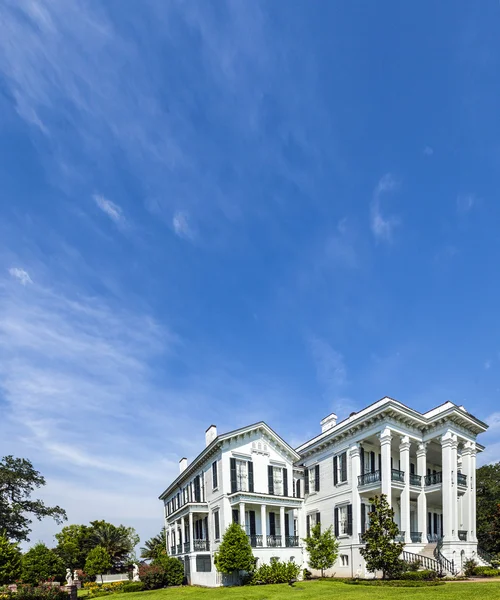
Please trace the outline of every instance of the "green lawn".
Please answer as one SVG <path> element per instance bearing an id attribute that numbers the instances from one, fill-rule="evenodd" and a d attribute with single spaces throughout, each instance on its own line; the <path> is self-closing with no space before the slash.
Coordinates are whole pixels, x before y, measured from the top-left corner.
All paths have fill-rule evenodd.
<path id="1" fill-rule="evenodd" d="M 175 588 L 136 593 L 116 594 L 109 596 L 109 600 L 310 600 L 378 600 L 394 598 L 409 597 L 413 600 L 455 599 L 460 600 L 500 600 L 500 582 L 462 583 L 448 583 L 442 586 L 414 588 L 398 588 L 357 586 L 349 585 L 333 580 L 323 581 L 297 582 L 293 588 L 286 584 L 276 585 L 235 587 L 229 588 L 201 588 L 188 586 L 180 588 Z"/>

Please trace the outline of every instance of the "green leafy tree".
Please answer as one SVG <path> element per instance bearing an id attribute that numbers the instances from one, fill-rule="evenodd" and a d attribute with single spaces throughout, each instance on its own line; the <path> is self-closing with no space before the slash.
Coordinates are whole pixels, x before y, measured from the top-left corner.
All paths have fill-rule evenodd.
<path id="1" fill-rule="evenodd" d="M 218 551 L 214 557 L 215 566 L 219 572 L 229 574 L 238 571 L 243 571 L 252 572 L 255 566 L 255 561 L 247 535 L 240 525 L 236 523 L 232 523 L 227 529 L 224 535 Z"/>
<path id="2" fill-rule="evenodd" d="M 56 553 L 40 541 L 27 551 L 22 558 L 22 567 L 21 578 L 23 582 L 34 585 L 52 579 L 63 582 L 66 568 L 63 561 Z"/>
<path id="3" fill-rule="evenodd" d="M 86 574 L 93 576 L 101 575 L 101 583 L 102 581 L 102 575 L 111 569 L 113 565 L 111 558 L 107 550 L 101 546 L 95 546 L 88 554 L 85 565 L 85 570 Z"/>
<path id="4" fill-rule="evenodd" d="M 498 511 L 498 504 L 500 504 L 500 462 L 495 464 L 485 465 L 476 470 L 476 476 L 477 522 L 477 531 L 478 545 L 489 553 L 494 554 L 500 553 L 500 525 L 495 517 Z"/>
<path id="5" fill-rule="evenodd" d="M 160 556 L 166 552 L 166 530 L 164 526 L 158 535 L 151 538 L 145 542 L 145 546 L 141 548 L 141 558 L 148 560 L 153 560 Z"/>
<path id="6" fill-rule="evenodd" d="M 40 499 L 32 500 L 31 496 L 35 489 L 45 485 L 46 481 L 40 473 L 35 470 L 31 462 L 26 459 L 15 458 L 11 455 L 3 457 L 0 463 L 0 529 L 10 540 L 19 541 L 27 541 L 32 521 L 29 516 L 33 516 L 39 520 L 45 517 L 52 517 L 59 525 L 66 519 L 66 513 L 60 506 L 48 507 Z"/>
<path id="7" fill-rule="evenodd" d="M 155 566 L 159 566 L 163 569 L 164 577 L 164 585 L 168 586 L 181 585 L 184 579 L 184 565 L 182 561 L 175 557 L 169 557 L 165 551 L 163 551 L 153 560 L 152 564 Z"/>
<path id="8" fill-rule="evenodd" d="M 331 568 L 337 559 L 338 555 L 338 548 L 339 544 L 332 532 L 331 526 L 322 533 L 320 524 L 318 523 L 311 529 L 310 534 L 307 538 L 303 539 L 307 551 L 309 555 L 309 559 L 308 563 L 311 568 L 321 571 L 321 576 L 323 577 L 325 569 Z"/>
<path id="9" fill-rule="evenodd" d="M 117 569 L 122 567 L 128 563 L 128 558 L 133 552 L 135 546 L 139 543 L 140 539 L 133 527 L 126 527 L 123 525 L 116 526 L 105 521 L 92 521 L 90 524 L 89 541 L 92 548 L 99 546 L 105 549 L 108 553 L 112 562 L 113 567 Z"/>
<path id="10" fill-rule="evenodd" d="M 366 562 L 367 570 L 371 572 L 382 571 L 383 578 L 394 578 L 403 570 L 403 562 L 400 558 L 404 544 L 395 540 L 400 531 L 394 520 L 394 512 L 388 503 L 386 495 L 382 494 L 369 499 L 373 509 L 371 510 L 369 527 L 361 537 L 365 545 L 360 551 Z"/>
<path id="11" fill-rule="evenodd" d="M 55 537 L 58 543 L 55 549 L 56 553 L 62 558 L 66 566 L 72 569 L 84 569 L 86 558 L 88 553 L 92 547 L 90 536 L 91 531 L 89 526 L 72 524 L 62 528 L 61 532 L 57 533 Z"/>
<path id="12" fill-rule="evenodd" d="M 22 556 L 17 543 L 10 542 L 6 536 L 0 535 L 0 586 L 14 582 L 20 577 L 22 565 Z"/>

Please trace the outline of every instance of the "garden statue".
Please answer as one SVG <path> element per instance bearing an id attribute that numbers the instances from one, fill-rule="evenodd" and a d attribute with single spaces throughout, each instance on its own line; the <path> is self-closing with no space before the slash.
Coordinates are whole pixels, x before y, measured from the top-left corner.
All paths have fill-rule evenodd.
<path id="1" fill-rule="evenodd" d="M 66 586 L 72 586 L 73 584 L 73 578 L 71 570 L 68 567 L 66 570 Z"/>
<path id="2" fill-rule="evenodd" d="M 73 578 L 74 582 L 77 582 L 79 580 L 78 575 L 78 573 L 76 569 L 75 569 L 73 573 Z"/>
<path id="3" fill-rule="evenodd" d="M 134 563 L 133 566 L 133 571 L 132 573 L 133 577 L 133 581 L 139 581 L 139 569 L 138 565 Z"/>

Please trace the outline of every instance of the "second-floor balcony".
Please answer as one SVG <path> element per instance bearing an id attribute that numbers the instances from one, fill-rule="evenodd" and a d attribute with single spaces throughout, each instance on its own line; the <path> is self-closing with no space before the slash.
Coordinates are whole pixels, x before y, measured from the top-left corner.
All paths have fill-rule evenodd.
<path id="1" fill-rule="evenodd" d="M 442 472 L 436 472 L 425 476 L 425 486 L 429 486 L 438 485 L 442 483 Z"/>
<path id="2" fill-rule="evenodd" d="M 422 484 L 422 476 L 411 473 L 410 476 L 410 485 L 420 487 Z"/>
<path id="3" fill-rule="evenodd" d="M 467 531 L 465 530 L 459 530 L 458 533 L 458 537 L 460 541 L 467 541 Z"/>
<path id="4" fill-rule="evenodd" d="M 286 547 L 298 547 L 299 545 L 299 536 L 286 536 L 285 539 L 285 543 Z"/>
<path id="5" fill-rule="evenodd" d="M 403 483 L 404 485 L 404 478 L 405 474 L 404 471 L 399 470 L 395 469 L 391 469 L 391 480 L 395 482 Z"/>
<path id="6" fill-rule="evenodd" d="M 250 544 L 252 548 L 262 547 L 263 545 L 263 536 L 260 534 L 252 534 L 254 535 L 249 535 L 247 536 L 249 540 Z"/>
<path id="7" fill-rule="evenodd" d="M 282 540 L 281 535 L 280 535 L 270 534 L 272 535 L 267 535 L 267 546 L 270 547 L 282 547 Z"/>
<path id="8" fill-rule="evenodd" d="M 190 544 L 189 542 L 185 542 L 184 545 L 184 553 L 189 553 L 190 551 Z"/>
<path id="9" fill-rule="evenodd" d="M 194 541 L 193 539 L 193 550 L 196 552 L 209 551 L 210 549 L 210 544 L 208 540 L 199 539 L 195 539 Z"/>
<path id="10" fill-rule="evenodd" d="M 170 551 L 171 555 L 175 555 L 176 553 L 176 547 L 174 544 L 172 547 L 171 545 Z"/>
<path id="11" fill-rule="evenodd" d="M 413 543 L 421 543 L 422 541 L 422 533 L 420 532 L 410 532 L 410 536 L 412 544 Z"/>
<path id="12" fill-rule="evenodd" d="M 377 483 L 381 481 L 381 472 L 379 470 L 372 472 L 363 474 L 358 476 L 358 486 L 365 486 Z"/>
<path id="13" fill-rule="evenodd" d="M 178 544 L 177 547 L 177 554 L 181 554 L 182 552 L 182 544 Z"/>
<path id="14" fill-rule="evenodd" d="M 467 475 L 461 473 L 457 473 L 457 482 L 459 486 L 463 486 L 466 487 L 467 485 Z"/>

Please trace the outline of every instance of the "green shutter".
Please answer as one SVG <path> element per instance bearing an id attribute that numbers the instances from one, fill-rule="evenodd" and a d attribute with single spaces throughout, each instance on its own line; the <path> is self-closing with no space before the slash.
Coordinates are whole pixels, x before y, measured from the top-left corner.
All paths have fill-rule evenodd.
<path id="1" fill-rule="evenodd" d="M 268 493 L 272 495 L 273 493 L 274 495 L 274 486 L 273 467 L 270 465 L 268 465 Z"/>
<path id="2" fill-rule="evenodd" d="M 283 468 L 283 495 L 286 497 L 288 497 L 288 470 L 285 468 Z"/>
<path id="3" fill-rule="evenodd" d="M 338 457 L 336 456 L 334 456 L 333 461 L 333 473 L 334 485 L 337 485 L 338 483 Z"/>
<path id="4" fill-rule="evenodd" d="M 253 463 L 254 462 L 250 461 L 247 463 L 248 467 L 248 491 L 250 492 L 254 492 L 254 478 Z"/>
<path id="5" fill-rule="evenodd" d="M 230 458 L 230 467 L 231 489 L 231 493 L 235 493 L 237 490 L 237 482 L 236 463 L 236 459 L 234 458 Z"/>
<path id="6" fill-rule="evenodd" d="M 315 467 L 315 491 L 318 492 L 320 491 L 320 467 L 318 463 Z"/>
<path id="7" fill-rule="evenodd" d="M 304 470 L 304 493 L 305 495 L 309 494 L 309 470 L 310 469 L 306 468 Z"/>

